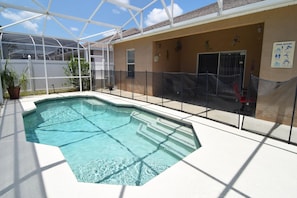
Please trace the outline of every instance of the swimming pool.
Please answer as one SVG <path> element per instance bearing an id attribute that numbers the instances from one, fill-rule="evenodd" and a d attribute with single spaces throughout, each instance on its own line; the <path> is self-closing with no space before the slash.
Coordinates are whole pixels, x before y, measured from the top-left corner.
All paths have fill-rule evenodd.
<path id="1" fill-rule="evenodd" d="M 83 182 L 128 185 L 142 185 L 168 168 L 173 165 L 181 159 L 200 147 L 199 142 L 191 126 L 184 123 L 179 123 L 175 121 L 140 110 L 136 108 L 115 106 L 91 97 L 73 97 L 73 98 L 49 100 L 36 103 L 37 108 L 34 112 L 24 115 L 24 121 L 27 141 L 34 142 L 56 146 L 60 148 L 78 181 Z"/>

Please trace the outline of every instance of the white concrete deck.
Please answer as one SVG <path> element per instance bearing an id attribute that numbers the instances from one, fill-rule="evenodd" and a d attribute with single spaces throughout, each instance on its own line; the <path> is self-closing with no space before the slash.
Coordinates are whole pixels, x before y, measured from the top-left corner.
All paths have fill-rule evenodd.
<path id="1" fill-rule="evenodd" d="M 84 92 L 82 93 L 75 93 L 55 94 L 43 96 L 34 96 L 23 98 L 19 100 L 8 100 L 1 110 L 0 127 L 0 197 L 78 197 L 86 198 L 91 197 L 116 197 L 124 198 L 163 197 L 178 198 L 219 197 L 297 197 L 297 147 L 281 142 L 198 117 L 154 105 L 95 92 Z M 34 101 L 44 98 L 50 98 L 74 95 L 91 95 L 111 102 L 125 104 L 133 104 L 140 107 L 158 111 L 192 123 L 200 140 L 202 147 L 141 187 L 129 186 L 97 184 L 79 183 L 76 179 L 59 149 L 55 147 L 26 142 L 22 116 L 22 112 L 34 109 Z"/>

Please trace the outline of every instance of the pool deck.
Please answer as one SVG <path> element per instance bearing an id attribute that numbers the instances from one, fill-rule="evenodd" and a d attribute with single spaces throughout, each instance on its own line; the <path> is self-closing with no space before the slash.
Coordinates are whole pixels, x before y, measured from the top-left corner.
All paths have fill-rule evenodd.
<path id="1" fill-rule="evenodd" d="M 146 103 L 95 92 L 80 92 L 76 93 L 68 93 L 26 97 L 19 100 L 6 100 L 4 105 L 0 111 L 0 198 L 22 197 L 26 198 L 39 197 L 52 197 L 56 198 L 63 197 L 78 197 L 131 198 L 160 197 L 164 198 L 231 197 L 297 197 L 297 147 L 286 143 L 255 134 L 196 116 Z M 179 119 L 192 123 L 202 146 L 194 152 L 141 187 L 131 186 L 97 184 L 79 183 L 76 179 L 59 149 L 56 147 L 26 142 L 22 116 L 22 112 L 34 109 L 34 101 L 44 98 L 52 98 L 75 95 L 93 96 L 119 104 L 132 104 L 145 109 L 154 110 Z"/>

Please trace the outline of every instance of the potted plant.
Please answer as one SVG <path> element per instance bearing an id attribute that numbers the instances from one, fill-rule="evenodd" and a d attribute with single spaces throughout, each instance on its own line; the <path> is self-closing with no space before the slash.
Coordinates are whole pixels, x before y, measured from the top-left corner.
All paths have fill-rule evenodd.
<path id="1" fill-rule="evenodd" d="M 28 67 L 25 68 L 23 72 L 19 75 L 11 68 L 8 68 L 8 59 L 5 64 L 4 69 L 5 70 L 1 71 L 1 76 L 2 84 L 4 91 L 6 88 L 9 94 L 11 100 L 12 99 L 18 99 L 20 94 L 20 90 L 21 88 L 26 89 L 27 83 L 27 76 L 26 74 Z"/>

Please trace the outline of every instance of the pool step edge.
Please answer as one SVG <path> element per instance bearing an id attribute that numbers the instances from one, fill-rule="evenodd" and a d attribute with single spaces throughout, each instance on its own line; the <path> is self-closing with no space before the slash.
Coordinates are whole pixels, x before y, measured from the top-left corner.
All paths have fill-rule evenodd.
<path id="1" fill-rule="evenodd" d="M 150 142 L 159 147 L 159 146 L 162 147 L 165 151 L 178 158 L 181 159 L 183 158 L 195 150 L 196 149 L 190 148 L 188 146 L 176 141 L 169 137 L 162 137 L 159 135 L 153 132 L 147 130 L 147 126 L 144 124 L 140 124 L 137 131 L 137 134 L 146 139 Z M 182 151 L 180 151 L 175 148 L 178 148 Z"/>

